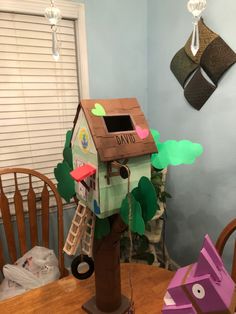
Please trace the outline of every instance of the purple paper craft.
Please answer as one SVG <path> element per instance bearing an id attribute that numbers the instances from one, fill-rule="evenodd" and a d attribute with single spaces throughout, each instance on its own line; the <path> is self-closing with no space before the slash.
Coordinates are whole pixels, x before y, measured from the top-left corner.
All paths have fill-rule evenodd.
<path id="1" fill-rule="evenodd" d="M 206 235 L 205 238 L 204 243 L 197 262 L 191 265 L 179 269 L 169 285 L 164 300 L 163 314 L 177 314 L 216 313 L 224 313 L 233 314 L 236 306 L 236 285 L 226 270 L 220 257 L 208 235 Z"/>

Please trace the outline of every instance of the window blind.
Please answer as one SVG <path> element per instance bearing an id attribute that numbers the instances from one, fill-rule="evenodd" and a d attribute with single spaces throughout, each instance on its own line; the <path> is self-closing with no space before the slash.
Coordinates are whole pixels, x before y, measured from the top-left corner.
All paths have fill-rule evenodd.
<path id="1" fill-rule="evenodd" d="M 43 16 L 37 16 L 0 12 L 0 135 L 0 167 L 22 167 L 34 169 L 46 175 L 56 183 L 53 172 L 54 167 L 62 160 L 62 152 L 65 140 L 66 131 L 71 129 L 74 117 L 79 100 L 78 85 L 75 24 L 72 20 L 61 20 L 58 29 L 58 38 L 60 45 L 60 60 L 56 63 L 51 56 L 51 29 L 46 20 Z M 8 193 L 12 192 L 13 180 L 6 177 L 4 184 Z M 21 182 L 23 188 L 29 182 Z"/>

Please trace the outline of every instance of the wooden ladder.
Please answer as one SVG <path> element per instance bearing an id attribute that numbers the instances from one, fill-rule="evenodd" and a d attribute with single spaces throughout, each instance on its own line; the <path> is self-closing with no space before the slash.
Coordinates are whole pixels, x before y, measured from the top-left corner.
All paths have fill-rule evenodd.
<path id="1" fill-rule="evenodd" d="M 92 211 L 81 203 L 79 203 L 74 215 L 68 235 L 63 249 L 64 252 L 69 255 L 75 255 L 79 245 L 81 242 L 82 249 L 87 255 L 92 256 L 92 250 L 94 234 L 95 220 L 95 216 Z"/>
<path id="2" fill-rule="evenodd" d="M 93 255 L 93 245 L 95 226 L 95 222 L 96 218 L 95 214 L 91 211 L 90 210 L 89 216 L 87 220 L 87 223 L 85 228 L 84 233 L 82 240 L 82 249 L 83 253 L 84 253 L 90 257 L 94 256 Z"/>

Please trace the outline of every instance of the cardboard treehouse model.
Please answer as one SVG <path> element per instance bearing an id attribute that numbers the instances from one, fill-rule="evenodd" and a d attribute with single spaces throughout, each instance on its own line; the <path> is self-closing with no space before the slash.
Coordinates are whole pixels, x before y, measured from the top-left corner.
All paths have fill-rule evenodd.
<path id="1" fill-rule="evenodd" d="M 119 213 L 122 202 L 127 195 L 129 184 L 129 190 L 137 187 L 141 177 L 151 179 L 151 154 L 157 152 L 156 146 L 143 113 L 136 99 L 82 100 L 79 105 L 75 119 L 71 142 L 73 165 L 73 170 L 70 174 L 75 181 L 76 195 L 79 201 L 63 250 L 70 255 L 75 255 L 80 246 L 80 255 L 74 259 L 71 266 L 73 275 L 79 279 L 87 279 L 94 271 L 93 258 L 95 262 L 96 302 L 100 309 L 107 313 L 119 308 L 119 313 L 123 313 L 119 306 L 121 302 L 120 297 L 119 242 L 121 231 L 108 234 L 115 237 L 108 244 L 114 242 L 111 247 L 107 250 L 104 237 L 103 246 L 99 245 L 99 250 L 94 249 L 94 232 L 96 219 L 102 220 Z M 77 266 L 84 261 L 89 265 L 89 271 L 85 273 L 80 273 Z M 104 274 L 101 270 L 105 262 L 110 264 L 114 271 Z M 104 276 L 109 284 L 114 283 L 114 289 L 108 286 L 104 287 Z M 105 296 L 109 295 L 109 299 Z M 125 227 L 128 227 L 122 222 Z"/>
<path id="2" fill-rule="evenodd" d="M 236 286 L 234 282 L 227 272 L 220 257 L 208 235 L 206 235 L 205 238 L 204 243 L 197 262 L 191 265 L 181 268 L 177 271 L 168 288 L 164 300 L 165 304 L 162 311 L 163 314 L 194 314 L 198 313 L 231 314 L 235 313 L 236 303 Z"/>
<path id="3" fill-rule="evenodd" d="M 130 177 L 131 189 L 137 185 L 140 178 L 143 176 L 150 178 L 151 170 L 150 154 L 157 151 L 152 135 L 149 132 L 149 128 L 145 118 L 136 99 L 114 99 L 112 100 L 82 100 L 79 106 L 75 122 L 71 144 L 72 148 L 73 162 L 74 170 L 72 174 L 73 178 L 77 181 L 76 190 L 77 196 L 81 202 L 87 206 L 92 212 L 100 218 L 104 218 L 118 212 L 123 199 L 127 193 L 127 183 L 124 179 L 128 178 L 130 170 Z"/>

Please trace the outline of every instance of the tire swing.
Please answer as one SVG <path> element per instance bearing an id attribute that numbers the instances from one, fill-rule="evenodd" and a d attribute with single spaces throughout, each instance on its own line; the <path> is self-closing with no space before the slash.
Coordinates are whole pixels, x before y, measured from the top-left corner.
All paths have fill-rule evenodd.
<path id="1" fill-rule="evenodd" d="M 71 264 L 71 271 L 74 277 L 80 280 L 84 280 L 87 279 L 92 276 L 92 275 L 94 271 L 94 262 L 92 258 L 86 255 L 79 255 L 75 258 L 74 258 Z M 88 268 L 89 269 L 85 272 L 79 272 L 79 266 L 81 266 L 81 264 L 87 264 Z"/>

